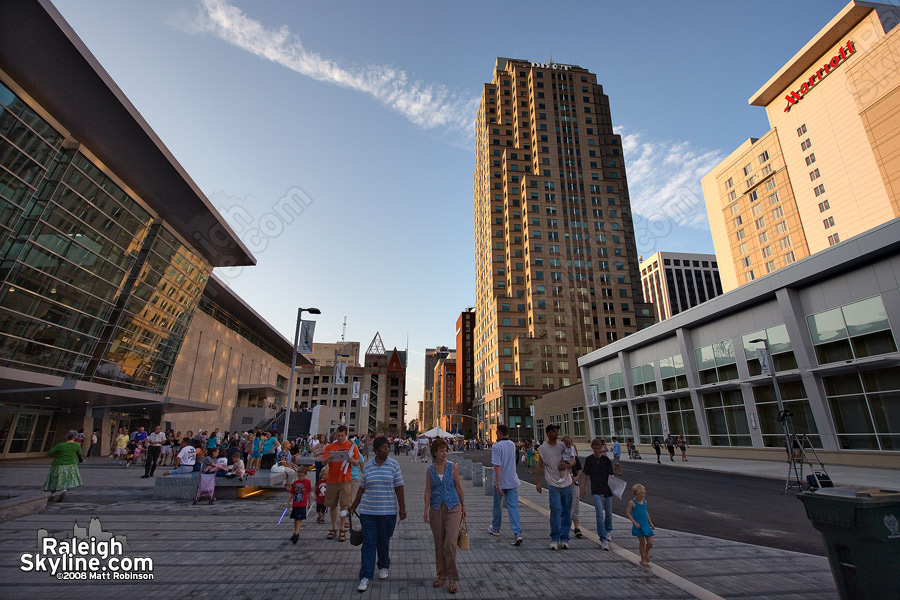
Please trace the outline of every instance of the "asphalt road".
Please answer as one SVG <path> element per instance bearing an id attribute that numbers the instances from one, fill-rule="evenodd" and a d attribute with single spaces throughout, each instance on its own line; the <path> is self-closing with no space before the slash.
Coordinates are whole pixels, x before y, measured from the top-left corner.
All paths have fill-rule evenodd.
<path id="1" fill-rule="evenodd" d="M 648 507 L 654 524 L 658 527 L 775 548 L 825 556 L 826 550 L 821 535 L 808 521 L 802 502 L 796 498 L 796 490 L 783 495 L 785 480 L 780 480 L 678 467 L 663 456 L 664 464 L 656 464 L 655 456 L 647 457 L 639 461 L 622 458 L 623 478 L 628 484 L 641 483 L 647 488 Z M 623 500 L 613 499 L 613 512 L 624 517 L 631 490 L 627 488 Z M 490 466 L 490 451 L 465 452 L 466 457 Z M 593 514 L 582 509 L 582 527 L 595 531 Z M 518 472 L 520 479 L 534 485 L 534 477 L 520 462 Z M 584 501 L 593 504 L 589 494 Z"/>

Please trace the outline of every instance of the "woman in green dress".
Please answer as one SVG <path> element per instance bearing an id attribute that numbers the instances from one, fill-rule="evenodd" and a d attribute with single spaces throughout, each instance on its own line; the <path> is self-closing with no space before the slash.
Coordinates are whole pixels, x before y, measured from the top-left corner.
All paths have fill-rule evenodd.
<path id="1" fill-rule="evenodd" d="M 43 491 L 51 491 L 50 501 L 64 501 L 67 489 L 82 486 L 82 481 L 78 467 L 79 460 L 82 455 L 81 444 L 76 441 L 77 432 L 71 429 L 66 436 L 67 441 L 58 444 L 49 450 L 48 454 L 55 457 L 43 487 Z M 55 497 L 58 490 L 62 490 L 59 497 Z"/>

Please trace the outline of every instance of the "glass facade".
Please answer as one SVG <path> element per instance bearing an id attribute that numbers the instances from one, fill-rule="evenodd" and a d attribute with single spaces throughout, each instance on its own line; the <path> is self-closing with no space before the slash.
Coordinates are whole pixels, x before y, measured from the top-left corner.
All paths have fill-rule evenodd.
<path id="1" fill-rule="evenodd" d="M 752 446 L 752 442 L 745 408 L 741 392 L 737 390 L 726 391 L 702 394 L 703 401 L 709 430 L 710 442 L 712 446 Z"/>
<path id="2" fill-rule="evenodd" d="M 673 398 L 669 398 L 665 400 L 666 408 L 666 415 L 669 431 L 673 436 L 684 435 L 686 442 L 690 445 L 700 445 L 701 441 L 699 430 L 691 399 L 689 395 Z"/>
<path id="3" fill-rule="evenodd" d="M 650 444 L 653 437 L 662 437 L 662 423 L 660 415 L 660 408 L 658 400 L 649 402 L 641 402 L 635 403 L 635 409 L 638 425 L 638 442 Z"/>
<path id="4" fill-rule="evenodd" d="M 900 374 L 894 369 L 880 369 L 858 373 L 853 373 L 824 377 L 823 381 L 841 449 L 900 451 Z"/>
<path id="5" fill-rule="evenodd" d="M 802 381 L 797 380 L 789 382 L 779 382 L 779 388 L 785 410 L 790 410 L 794 433 L 798 435 L 808 435 L 813 447 L 822 448 L 821 441 L 812 411 Z M 783 447 L 785 442 L 782 423 L 778 422 L 778 407 L 773 385 L 761 385 L 753 388 L 753 393 L 757 409 L 759 424 L 765 447 Z"/>
<path id="6" fill-rule="evenodd" d="M 701 385 L 738 379 L 738 371 L 736 365 L 733 340 L 726 339 L 709 346 L 695 349 Z"/>
<path id="7" fill-rule="evenodd" d="M 77 148 L 64 147 L 62 136 L 7 87 L 0 84 L 0 293 L 0 365 L 152 392 L 162 392 L 212 267 L 184 245 L 165 226 Z"/>
<path id="8" fill-rule="evenodd" d="M 786 326 L 782 324 L 742 336 L 742 342 L 749 371 L 752 376 L 761 375 L 762 369 L 758 357 L 757 350 L 765 345 L 758 343 L 751 343 L 750 340 L 759 339 L 767 339 L 771 350 L 772 358 L 776 372 L 797 369 L 797 363 L 793 353 Z"/>
<path id="9" fill-rule="evenodd" d="M 816 354 L 819 364 L 824 364 L 889 353 L 897 351 L 897 346 L 887 316 L 883 301 L 879 295 L 871 298 L 834 309 L 808 316 L 807 320 Z"/>

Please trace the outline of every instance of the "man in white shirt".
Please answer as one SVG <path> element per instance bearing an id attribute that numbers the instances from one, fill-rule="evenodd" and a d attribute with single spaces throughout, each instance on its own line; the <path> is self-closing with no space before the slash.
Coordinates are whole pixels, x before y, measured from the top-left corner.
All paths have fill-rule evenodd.
<path id="1" fill-rule="evenodd" d="M 502 424 L 497 427 L 497 440 L 492 449 L 492 463 L 494 471 L 493 509 L 492 522 L 488 529 L 488 533 L 499 537 L 502 523 L 502 498 L 506 497 L 507 507 L 511 528 L 514 538 L 512 545 L 519 546 L 522 542 L 518 500 L 518 488 L 521 484 L 516 472 L 516 448 L 514 443 L 508 439 L 509 431 L 508 426 Z"/>
<path id="2" fill-rule="evenodd" d="M 147 436 L 147 455 L 145 465 L 145 473 L 141 478 L 146 478 L 153 477 L 156 469 L 158 460 L 161 452 L 161 447 L 166 438 L 166 434 L 161 431 L 161 425 L 157 425 L 152 433 Z"/>
<path id="3" fill-rule="evenodd" d="M 549 495 L 551 534 L 550 550 L 567 549 L 569 540 L 569 531 L 571 527 L 571 507 L 573 499 L 573 490 L 571 470 L 567 468 L 562 468 L 562 456 L 564 445 L 557 440 L 559 428 L 557 424 L 550 424 L 546 428 L 547 441 L 538 448 L 538 455 L 536 483 L 536 489 L 538 493 L 542 492 L 540 475 L 543 472 L 548 488 Z"/>
<path id="4" fill-rule="evenodd" d="M 196 451 L 191 440 L 185 436 L 181 441 L 182 447 L 175 461 L 176 468 L 165 473 L 167 475 L 185 473 L 192 473 L 196 460 Z"/>

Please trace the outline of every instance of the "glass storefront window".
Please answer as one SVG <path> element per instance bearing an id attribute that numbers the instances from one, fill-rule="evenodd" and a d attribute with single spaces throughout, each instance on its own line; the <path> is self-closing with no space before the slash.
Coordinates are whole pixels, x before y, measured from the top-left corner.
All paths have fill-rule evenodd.
<path id="1" fill-rule="evenodd" d="M 817 448 L 822 448 L 821 439 L 806 394 L 802 381 L 778 382 L 785 409 L 792 413 L 792 421 L 794 432 L 798 435 L 807 434 L 813 446 Z M 773 385 L 762 385 L 753 387 L 753 392 L 757 409 L 758 419 L 763 440 L 765 446 L 776 448 L 784 446 L 784 437 L 782 423 L 778 422 L 778 407 Z"/>
<path id="2" fill-rule="evenodd" d="M 625 399 L 626 396 L 625 391 L 624 379 L 621 372 L 617 373 L 609 374 L 609 384 L 610 400 L 618 400 Z"/>
<path id="3" fill-rule="evenodd" d="M 881 296 L 871 298 L 819 313 L 806 317 L 819 364 L 824 364 L 895 352 L 897 348 Z"/>
<path id="4" fill-rule="evenodd" d="M 900 451 L 900 374 L 894 369 L 880 369 L 861 373 L 852 373 L 823 377 L 824 386 L 834 422 L 840 447 L 846 449 Z"/>
<path id="5" fill-rule="evenodd" d="M 727 339 L 705 347 L 699 348 L 695 350 L 701 384 L 707 384 L 734 380 L 738 379 L 738 374 L 733 344 L 733 340 Z"/>
<path id="6" fill-rule="evenodd" d="M 632 368 L 632 379 L 634 396 L 640 396 L 657 393 L 655 370 L 653 364 L 646 364 Z"/>
<path id="7" fill-rule="evenodd" d="M 691 445 L 701 445 L 701 439 L 699 433 L 699 429 L 693 408 L 691 399 L 688 395 L 666 399 L 666 410 L 668 427 L 673 436 L 684 435 L 687 443 Z"/>
<path id="8" fill-rule="evenodd" d="M 606 387 L 606 380 L 604 376 L 590 381 L 591 392 L 596 395 L 596 402 L 600 404 L 607 402 Z M 589 397 L 589 401 L 593 404 L 593 400 Z"/>
<path id="9" fill-rule="evenodd" d="M 594 435 L 605 440 L 611 438 L 611 432 L 609 420 L 606 417 L 606 407 L 590 407 L 590 413 L 594 430 Z"/>
<path id="10" fill-rule="evenodd" d="M 756 350 L 765 347 L 760 343 L 751 343 L 750 340 L 764 338 L 768 340 L 776 372 L 797 369 L 797 365 L 787 331 L 786 326 L 782 324 L 774 327 L 747 334 L 742 336 L 742 342 L 749 371 L 751 376 L 760 375 L 762 371 Z"/>
<path id="11" fill-rule="evenodd" d="M 633 430 L 631 424 L 630 416 L 627 404 L 617 405 L 612 407 L 612 412 L 613 430 L 620 439 L 628 439 L 629 437 L 633 437 Z"/>
<path id="12" fill-rule="evenodd" d="M 737 390 L 731 390 L 720 392 L 702 394 L 709 430 L 711 446 L 752 446 L 749 426 L 741 392 Z"/>
<path id="13" fill-rule="evenodd" d="M 662 428 L 659 401 L 653 401 L 651 402 L 645 402 L 635 403 L 635 409 L 638 427 L 638 442 L 647 444 L 651 443 L 653 437 L 662 437 Z"/>

